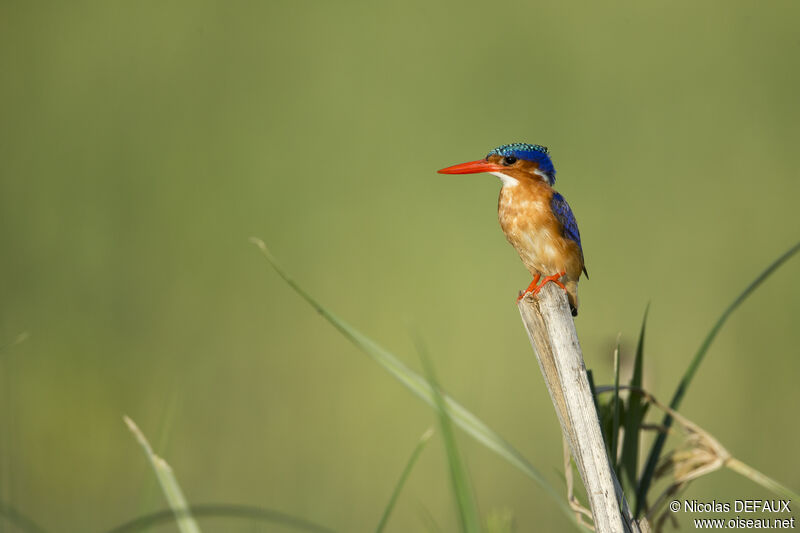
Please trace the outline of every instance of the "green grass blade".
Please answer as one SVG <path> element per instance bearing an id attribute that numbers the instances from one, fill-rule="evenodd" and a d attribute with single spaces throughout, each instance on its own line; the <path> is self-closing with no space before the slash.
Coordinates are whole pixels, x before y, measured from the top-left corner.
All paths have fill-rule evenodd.
<path id="1" fill-rule="evenodd" d="M 433 434 L 433 428 L 429 428 L 421 436 L 404 468 L 387 505 L 376 529 L 376 533 L 382 533 L 390 515 L 393 510 L 399 495 L 407 479 L 417 460 Z"/>
<path id="2" fill-rule="evenodd" d="M 637 471 L 639 456 L 639 445 L 641 424 L 645 411 L 645 406 L 641 394 L 635 389 L 641 389 L 642 383 L 644 348 L 646 325 L 649 309 L 649 304 L 645 310 L 636 351 L 633 374 L 630 383 L 632 389 L 629 393 L 624 425 L 625 432 L 620 461 L 620 469 L 622 476 L 620 480 L 625 494 L 635 502 L 637 494 Z"/>
<path id="3" fill-rule="evenodd" d="M 255 238 L 251 240 L 261 251 L 271 266 L 286 283 L 336 329 L 352 343 L 364 352 L 413 393 L 432 407 L 436 405 L 430 385 L 425 379 L 410 369 L 395 356 L 326 309 L 293 280 L 278 263 L 261 240 Z M 533 465 L 528 462 L 517 450 L 498 434 L 468 410 L 447 395 L 443 394 L 444 401 L 454 423 L 477 441 L 510 463 L 540 485 L 564 514 L 577 529 L 583 530 L 565 500 Z"/>
<path id="4" fill-rule="evenodd" d="M 183 387 L 181 381 L 170 388 L 170 395 L 166 402 L 164 402 L 165 408 L 162 414 L 155 440 L 157 447 L 163 453 L 167 448 L 171 435 L 171 431 L 174 426 L 174 422 L 180 409 L 182 398 Z M 158 489 L 151 484 L 147 484 L 143 487 L 140 499 L 140 512 L 144 513 L 148 510 L 156 507 L 155 502 L 161 497 L 158 493 Z"/>
<path id="5" fill-rule="evenodd" d="M 217 504 L 208 504 L 206 505 L 194 505 L 186 509 L 186 513 L 196 517 L 211 518 L 226 518 L 244 520 L 252 522 L 278 525 L 313 533 L 336 533 L 332 529 L 313 523 L 305 519 L 274 510 L 258 507 L 243 505 Z M 131 533 L 149 530 L 155 526 L 174 522 L 178 519 L 172 510 L 164 510 L 138 517 L 112 529 L 106 533 Z M 284 531 L 283 527 L 279 530 Z"/>
<path id="6" fill-rule="evenodd" d="M 612 463 L 612 467 L 616 473 L 619 480 L 620 477 L 618 449 L 620 406 L 619 390 L 620 348 L 620 340 L 618 336 L 614 356 L 614 373 L 615 377 L 614 384 L 614 394 L 612 400 L 612 407 L 613 411 L 612 420 L 612 428 L 610 442 L 610 448 L 609 452 Z"/>
<path id="7" fill-rule="evenodd" d="M 442 533 L 442 528 L 438 524 L 428 508 L 424 506 L 420 506 L 420 512 L 421 520 L 424 522 L 426 529 L 429 533 Z"/>
<path id="8" fill-rule="evenodd" d="M 480 533 L 480 520 L 467 470 L 458 448 L 452 421 L 437 381 L 432 364 L 422 344 L 418 342 L 418 350 L 432 390 L 439 418 L 440 428 L 445 447 L 453 490 L 455 495 L 462 532 L 467 533 Z"/>
<path id="9" fill-rule="evenodd" d="M 716 336 L 731 314 L 778 268 L 800 250 L 800 242 L 798 242 L 778 258 L 747 286 L 744 290 L 725 310 L 708 333 L 686 370 L 675 392 L 669 405 L 673 410 L 677 410 L 695 374 Z M 637 497 L 636 516 L 640 516 L 643 509 L 642 504 L 652 482 L 652 479 L 668 434 L 664 432 L 658 435 L 651 448 L 639 487 L 639 493 Z M 666 414 L 661 424 L 668 429 L 672 423 L 672 417 Z"/>
<path id="10" fill-rule="evenodd" d="M 45 530 L 29 517 L 22 513 L 12 506 L 4 502 L 0 502 L 0 517 L 2 517 L 3 521 L 15 526 L 14 531 L 18 530 L 25 533 L 45 533 Z"/>
<path id="11" fill-rule="evenodd" d="M 146 438 L 139 428 L 128 416 L 123 419 L 145 452 L 154 470 L 169 505 L 175 515 L 178 526 L 181 533 L 200 533 L 200 529 L 189 511 L 189 507 L 171 468 L 164 459 L 155 454 Z"/>
<path id="12" fill-rule="evenodd" d="M 29 332 L 22 332 L 12 341 L 0 347 L 0 393 L 1 399 L 0 417 L 3 430 L 0 439 L 0 501 L 12 501 L 11 488 L 13 484 L 12 458 L 14 453 L 11 446 L 12 440 L 12 434 L 17 430 L 16 416 L 17 410 L 15 404 L 16 392 L 15 388 L 17 383 L 15 367 L 11 358 L 12 354 L 5 354 L 4 352 L 26 341 L 29 337 Z M 5 533 L 7 529 L 5 520 L 0 520 L 0 533 Z M 8 523 L 12 523 L 10 518 Z"/>
<path id="13" fill-rule="evenodd" d="M 26 341 L 30 336 L 29 332 L 25 331 L 17 335 L 14 340 L 3 345 L 0 345 L 0 353 L 4 351 L 22 343 Z"/>
<path id="14" fill-rule="evenodd" d="M 601 416 L 600 407 L 595 389 L 595 385 L 594 380 L 593 373 L 591 369 L 586 370 L 587 375 L 587 379 L 592 396 L 594 405 L 600 419 L 602 420 Z"/>

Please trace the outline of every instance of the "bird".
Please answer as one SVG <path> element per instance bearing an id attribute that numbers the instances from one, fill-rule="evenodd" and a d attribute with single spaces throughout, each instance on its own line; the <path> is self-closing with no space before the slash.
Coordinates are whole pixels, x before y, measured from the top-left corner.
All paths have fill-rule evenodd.
<path id="1" fill-rule="evenodd" d="M 438 170 L 439 174 L 460 174 L 489 173 L 499 178 L 502 184 L 498 202 L 498 216 L 501 228 L 510 244 L 515 248 L 525 266 L 534 278 L 525 291 L 519 291 L 518 301 L 531 292 L 534 296 L 549 282 L 553 282 L 566 292 L 573 317 L 577 316 L 578 306 L 577 284 L 582 273 L 588 278 L 577 221 L 566 199 L 553 189 L 556 172 L 547 147 L 528 143 L 513 143 L 500 146 L 490 151 L 485 158 L 448 167 Z"/>

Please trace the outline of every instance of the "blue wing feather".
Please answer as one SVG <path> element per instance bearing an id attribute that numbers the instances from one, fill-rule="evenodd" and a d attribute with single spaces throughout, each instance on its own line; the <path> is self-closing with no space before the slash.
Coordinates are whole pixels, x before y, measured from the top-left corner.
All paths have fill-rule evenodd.
<path id="1" fill-rule="evenodd" d="M 554 192 L 550 203 L 551 209 L 553 213 L 562 225 L 563 236 L 577 243 L 581 254 L 581 259 L 583 263 L 583 253 L 578 225 L 573 213 L 569 205 L 563 196 L 557 192 Z M 584 266 L 584 272 L 588 277 L 588 273 Z"/>

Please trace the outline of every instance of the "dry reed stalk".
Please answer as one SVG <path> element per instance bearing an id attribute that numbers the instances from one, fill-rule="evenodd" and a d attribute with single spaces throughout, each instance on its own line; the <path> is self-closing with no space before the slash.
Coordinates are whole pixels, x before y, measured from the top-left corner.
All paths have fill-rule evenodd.
<path id="1" fill-rule="evenodd" d="M 529 295 L 518 302 L 519 310 L 535 353 L 564 435 L 568 443 L 586 490 L 594 521 L 595 530 L 599 533 L 646 533 L 650 528 L 645 521 L 637 522 L 633 517 L 611 465 L 603 439 L 599 420 L 589 383 L 574 323 L 564 290 L 549 282 L 536 297 Z"/>

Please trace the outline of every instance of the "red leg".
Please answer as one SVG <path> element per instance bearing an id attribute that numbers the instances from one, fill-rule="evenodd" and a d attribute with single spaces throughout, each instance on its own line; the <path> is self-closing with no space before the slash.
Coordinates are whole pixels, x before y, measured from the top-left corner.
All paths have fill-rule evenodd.
<path id="1" fill-rule="evenodd" d="M 520 292 L 517 299 L 518 302 L 528 293 L 532 291 L 536 288 L 537 284 L 540 280 L 541 274 L 537 273 L 534 277 L 533 281 L 531 283 L 525 290 Z"/>
<path id="2" fill-rule="evenodd" d="M 562 289 L 566 291 L 566 287 L 560 282 L 560 278 L 565 275 L 564 271 L 554 275 L 548 276 L 542 279 L 542 283 L 534 289 L 533 293 L 534 297 L 544 286 L 548 282 L 552 282 L 558 285 Z"/>

